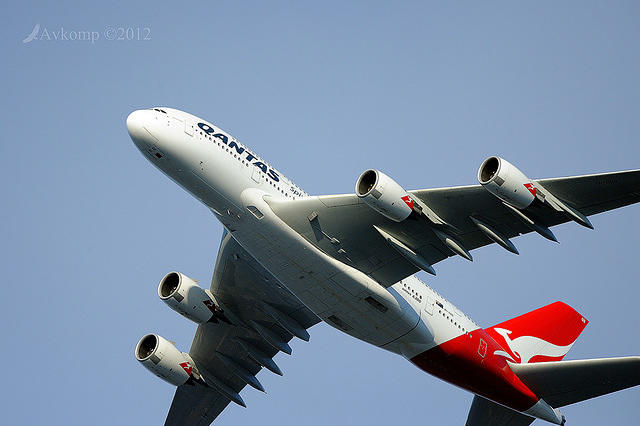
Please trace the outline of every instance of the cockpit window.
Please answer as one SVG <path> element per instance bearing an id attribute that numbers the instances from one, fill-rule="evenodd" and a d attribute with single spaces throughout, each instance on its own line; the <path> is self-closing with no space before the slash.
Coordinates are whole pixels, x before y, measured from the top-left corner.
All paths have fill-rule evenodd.
<path id="1" fill-rule="evenodd" d="M 153 110 L 166 114 L 167 114 L 166 111 L 163 110 L 158 108 L 153 108 Z"/>

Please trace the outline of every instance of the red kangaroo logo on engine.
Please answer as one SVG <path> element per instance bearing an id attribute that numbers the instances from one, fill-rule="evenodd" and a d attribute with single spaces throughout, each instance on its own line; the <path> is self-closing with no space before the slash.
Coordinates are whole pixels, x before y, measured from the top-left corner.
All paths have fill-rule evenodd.
<path id="1" fill-rule="evenodd" d="M 191 376 L 193 368 L 192 365 L 188 362 L 184 362 L 179 364 L 189 376 Z"/>
<path id="2" fill-rule="evenodd" d="M 409 195 L 400 198 L 406 203 L 409 208 L 413 209 L 414 207 L 414 201 Z"/>
<path id="3" fill-rule="evenodd" d="M 535 186 L 531 183 L 528 183 L 524 184 L 524 186 L 535 198 L 537 191 L 537 190 Z"/>

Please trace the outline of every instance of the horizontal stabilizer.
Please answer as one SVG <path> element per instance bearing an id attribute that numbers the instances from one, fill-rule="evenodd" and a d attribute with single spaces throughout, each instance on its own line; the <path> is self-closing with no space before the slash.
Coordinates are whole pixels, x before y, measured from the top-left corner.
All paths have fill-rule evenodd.
<path id="1" fill-rule="evenodd" d="M 536 419 L 523 414 L 476 395 L 474 398 L 465 426 L 528 426 Z"/>
<path id="2" fill-rule="evenodd" d="M 523 364 L 508 363 L 512 370 L 537 396 L 543 399 L 553 407 L 560 407 L 635 386 L 640 384 L 640 356 L 628 357 L 546 362 Z"/>

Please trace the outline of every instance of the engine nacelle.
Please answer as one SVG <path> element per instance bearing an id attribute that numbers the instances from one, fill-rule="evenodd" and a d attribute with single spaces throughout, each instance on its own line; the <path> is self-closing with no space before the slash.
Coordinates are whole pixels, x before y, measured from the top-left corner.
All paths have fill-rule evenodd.
<path id="1" fill-rule="evenodd" d="M 512 206 L 521 209 L 528 207 L 536 199 L 536 189 L 531 180 L 524 175 L 520 170 L 506 160 L 496 156 L 493 156 L 488 158 L 483 162 L 478 171 L 478 181 L 486 189 L 498 198 Z"/>
<path id="2" fill-rule="evenodd" d="M 158 335 L 154 334 L 147 334 L 140 339 L 135 349 L 135 357 L 141 364 L 153 373 L 164 380 L 176 386 L 184 384 L 192 378 L 193 370 L 193 366 L 192 361 L 188 355 L 180 351 L 170 342 Z"/>
<path id="3" fill-rule="evenodd" d="M 358 179 L 355 187 L 356 195 L 360 198 L 370 207 L 387 218 L 399 223 L 409 217 L 416 206 L 415 202 L 409 194 L 398 184 L 388 176 L 378 170 L 370 169 L 362 173 Z"/>
<path id="4" fill-rule="evenodd" d="M 199 324 L 201 323 L 212 322 L 216 323 L 220 320 L 230 323 L 222 310 L 213 298 L 192 279 L 181 273 L 173 271 L 163 277 L 158 287 L 158 295 L 169 307 L 189 319 Z"/>

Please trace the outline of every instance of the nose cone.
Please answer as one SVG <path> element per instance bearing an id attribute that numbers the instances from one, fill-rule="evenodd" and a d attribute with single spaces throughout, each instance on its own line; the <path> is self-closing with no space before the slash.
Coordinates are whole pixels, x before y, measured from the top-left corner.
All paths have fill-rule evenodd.
<path id="1" fill-rule="evenodd" d="M 147 110 L 136 110 L 129 114 L 126 120 L 126 125 L 130 136 L 136 145 L 139 146 L 153 143 L 153 138 L 148 129 L 149 126 L 153 117 L 153 111 Z"/>

